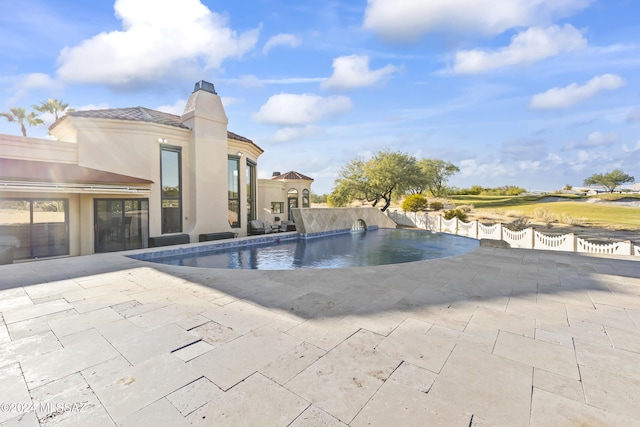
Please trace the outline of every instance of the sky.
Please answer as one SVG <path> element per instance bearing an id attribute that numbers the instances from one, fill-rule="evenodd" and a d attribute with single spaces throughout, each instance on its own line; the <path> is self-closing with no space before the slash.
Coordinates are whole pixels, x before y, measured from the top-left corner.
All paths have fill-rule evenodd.
<path id="1" fill-rule="evenodd" d="M 554 191 L 566 185 L 580 186 L 588 176 L 620 168 L 640 181 L 640 4 L 637 0 L 253 0 L 106 0 L 79 2 L 75 0 L 0 1 L 0 111 L 37 104 L 49 98 L 61 99 L 77 110 L 142 106 L 180 115 L 197 80 L 212 81 L 225 106 L 229 130 L 252 140 L 266 152 L 259 159 L 259 178 L 270 178 L 273 172 L 297 171 L 313 178 L 312 193 L 330 193 L 341 168 L 354 158 L 365 159 L 382 150 L 399 151 L 420 158 L 443 159 L 461 168 L 449 183 L 458 187 L 516 185 L 529 190 Z M 20 134 L 19 126 L 0 118 L 0 134 Z M 28 128 L 28 136 L 47 137 L 47 126 Z M 50 125 L 54 118 L 41 116 Z"/>

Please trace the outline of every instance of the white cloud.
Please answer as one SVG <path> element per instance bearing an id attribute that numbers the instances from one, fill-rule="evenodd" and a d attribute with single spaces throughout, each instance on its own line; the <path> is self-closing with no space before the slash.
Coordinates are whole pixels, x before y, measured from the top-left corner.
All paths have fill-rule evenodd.
<path id="1" fill-rule="evenodd" d="M 461 177 L 473 177 L 474 179 L 486 177 L 495 177 L 503 175 L 508 175 L 512 176 L 516 174 L 509 170 L 500 162 L 496 161 L 492 163 L 484 163 L 480 164 L 474 159 L 466 159 L 461 161 L 459 165 L 460 173 Z"/>
<path id="2" fill-rule="evenodd" d="M 300 140 L 315 136 L 320 135 L 324 133 L 323 129 L 317 126 L 311 125 L 300 127 L 287 127 L 277 130 L 271 139 L 274 142 L 281 143 L 296 140 Z"/>
<path id="3" fill-rule="evenodd" d="M 278 34 L 278 35 L 271 37 L 265 44 L 262 51 L 265 55 L 273 48 L 279 46 L 283 46 L 296 47 L 301 44 L 301 39 L 297 36 L 290 34 Z"/>
<path id="4" fill-rule="evenodd" d="M 478 49 L 457 51 L 452 72 L 459 74 L 478 73 L 486 70 L 513 65 L 530 63 L 565 52 L 583 48 L 587 45 L 587 41 L 583 37 L 580 31 L 571 25 L 567 24 L 562 27 L 556 25 L 546 28 L 532 27 L 512 37 L 510 46 L 493 51 L 487 51 Z"/>
<path id="5" fill-rule="evenodd" d="M 593 78 L 583 85 L 579 85 L 574 83 L 563 88 L 555 87 L 543 93 L 537 94 L 532 97 L 530 104 L 530 108 L 535 109 L 557 109 L 568 108 L 585 101 L 594 96 L 599 92 L 603 90 L 614 90 L 625 85 L 625 81 L 621 77 L 611 74 L 605 74 Z"/>
<path id="6" fill-rule="evenodd" d="M 156 108 L 156 110 L 164 112 L 181 116 L 184 112 L 184 109 L 186 105 L 187 101 L 188 100 L 182 99 L 181 99 L 177 101 L 172 105 L 163 105 Z"/>
<path id="7" fill-rule="evenodd" d="M 255 113 L 253 117 L 256 121 L 264 123 L 288 126 L 292 126 L 307 125 L 318 121 L 327 116 L 335 116 L 346 112 L 350 110 L 352 106 L 352 102 L 348 97 L 340 96 L 323 97 L 312 94 L 292 94 L 283 93 L 271 96 L 267 102 L 261 106 L 259 112 Z"/>
<path id="8" fill-rule="evenodd" d="M 237 104 L 241 104 L 245 102 L 243 98 L 232 97 L 228 97 L 222 96 L 221 101 L 224 107 L 226 107 Z"/>
<path id="9" fill-rule="evenodd" d="M 9 79 L 13 83 L 11 88 L 12 96 L 8 99 L 9 103 L 15 103 L 22 99 L 30 91 L 36 89 L 41 91 L 44 90 L 59 90 L 59 84 L 47 74 L 41 73 L 33 73 L 29 74 L 16 76 Z"/>
<path id="10" fill-rule="evenodd" d="M 466 0 L 430 0 L 426 1 L 406 0 L 368 0 L 363 24 L 365 28 L 373 31 L 382 38 L 394 40 L 414 40 L 426 33 L 434 31 L 449 31 L 467 33 L 478 33 L 492 35 L 499 34 L 508 29 L 547 23 L 556 18 L 569 16 L 589 5 L 592 0 Z"/>
<path id="11" fill-rule="evenodd" d="M 604 147 L 612 145 L 621 141 L 621 136 L 617 133 L 613 132 L 609 133 L 597 132 L 593 132 L 588 135 L 586 140 L 579 142 L 570 142 L 566 143 L 563 147 L 564 150 L 568 150 L 581 149 L 581 150 L 590 149 L 598 147 Z"/>
<path id="12" fill-rule="evenodd" d="M 389 64 L 382 68 L 375 70 L 369 70 L 369 57 L 362 55 L 349 55 L 335 58 L 333 62 L 334 71 L 332 76 L 321 84 L 322 89 L 336 89 L 340 90 L 370 86 L 376 83 L 382 79 L 398 71 L 398 67 Z"/>
<path id="13" fill-rule="evenodd" d="M 622 149 L 625 153 L 634 152 L 640 150 L 640 140 L 638 140 L 633 147 L 630 148 L 625 144 L 622 145 Z"/>
<path id="14" fill-rule="evenodd" d="M 627 117 L 627 122 L 630 123 L 636 123 L 640 122 L 640 107 L 639 107 L 632 110 Z"/>
<path id="15" fill-rule="evenodd" d="M 61 81 L 76 83 L 102 83 L 115 86 L 124 86 L 141 82 L 154 82 L 177 73 L 186 73 L 203 65 L 207 68 L 218 68 L 226 58 L 240 57 L 255 46 L 259 30 L 255 29 L 239 34 L 229 28 L 225 18 L 211 11 L 198 0 L 116 0 L 114 7 L 117 16 L 122 22 L 123 30 L 100 33 L 76 46 L 63 49 L 58 58 L 59 66 L 57 73 Z"/>

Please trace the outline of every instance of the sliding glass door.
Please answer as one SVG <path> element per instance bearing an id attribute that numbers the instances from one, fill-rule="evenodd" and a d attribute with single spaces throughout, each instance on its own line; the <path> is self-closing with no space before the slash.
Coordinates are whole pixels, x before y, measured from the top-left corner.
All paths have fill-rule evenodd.
<path id="1" fill-rule="evenodd" d="M 94 224 L 95 236 L 95 253 L 119 251 L 143 248 L 148 246 L 148 199 L 96 199 L 94 208 L 95 216 Z"/>
<path id="2" fill-rule="evenodd" d="M 14 259 L 20 259 L 39 258 L 65 255 L 69 255 L 68 210 L 68 199 L 0 199 L 0 245 L 9 245 L 14 247 Z"/>

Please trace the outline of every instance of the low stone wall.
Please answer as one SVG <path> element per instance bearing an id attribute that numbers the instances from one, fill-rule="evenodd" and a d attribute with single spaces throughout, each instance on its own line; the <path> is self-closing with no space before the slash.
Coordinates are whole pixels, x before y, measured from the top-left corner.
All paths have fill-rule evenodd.
<path id="1" fill-rule="evenodd" d="M 378 209 L 370 207 L 358 207 L 354 208 L 296 208 L 292 209 L 292 213 L 296 226 L 297 232 L 301 234 L 309 234 L 334 231 L 350 230 L 359 220 L 363 221 L 367 227 L 390 228 L 396 228 L 396 223 Z"/>

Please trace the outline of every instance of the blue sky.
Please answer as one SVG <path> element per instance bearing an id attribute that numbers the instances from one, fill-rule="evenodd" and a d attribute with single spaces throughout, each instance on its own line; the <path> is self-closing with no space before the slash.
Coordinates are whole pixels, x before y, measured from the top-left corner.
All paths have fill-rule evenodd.
<path id="1" fill-rule="evenodd" d="M 578 185 L 589 175 L 620 168 L 640 179 L 640 2 L 633 0 L 375 0 L 364 1 L 276 0 L 217 1 L 209 0 L 110 0 L 80 2 L 69 0 L 3 2 L 0 20 L 0 110 L 30 106 L 51 97 L 61 99 L 77 109 L 110 108 L 141 106 L 180 114 L 196 80 L 212 81 L 225 104 L 230 130 L 253 140 L 266 151 L 259 160 L 259 178 L 269 178 L 272 172 L 295 170 L 314 178 L 313 192 L 330 193 L 341 166 L 355 157 L 366 158 L 379 150 L 399 150 L 420 158 L 436 158 L 454 162 L 462 171 L 450 181 L 458 187 L 516 185 L 535 190 L 556 190 L 567 184 Z M 19 134 L 19 127 L 2 119 L 0 133 Z M 29 136 L 46 136 L 46 127 L 28 128 Z"/>

